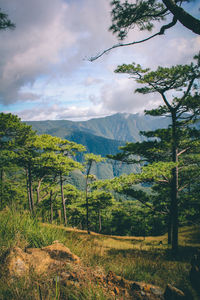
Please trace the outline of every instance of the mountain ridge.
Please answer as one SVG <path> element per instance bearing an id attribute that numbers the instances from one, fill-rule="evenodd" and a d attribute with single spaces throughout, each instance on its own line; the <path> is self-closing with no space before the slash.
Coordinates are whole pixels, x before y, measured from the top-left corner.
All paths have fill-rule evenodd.
<path id="1" fill-rule="evenodd" d="M 33 126 L 33 129 L 37 130 L 39 134 L 49 132 L 50 135 L 53 132 L 55 134 L 57 130 L 60 136 L 65 132 L 61 132 L 61 128 L 65 129 L 67 134 L 68 133 L 73 130 L 77 130 L 88 133 L 105 138 L 119 141 L 132 142 L 140 141 L 142 138 L 139 132 L 141 131 L 154 130 L 161 127 L 163 128 L 169 126 L 169 119 L 162 117 L 154 117 L 146 115 L 134 114 L 121 113 L 117 113 L 110 116 L 103 117 L 99 118 L 93 118 L 89 120 L 85 121 L 58 120 L 34 121 L 27 121 L 26 123 Z"/>
<path id="2" fill-rule="evenodd" d="M 119 147 L 125 145 L 126 142 L 139 142 L 145 139 L 140 135 L 140 131 L 154 130 L 158 128 L 163 128 L 169 126 L 169 119 L 167 118 L 147 116 L 145 115 L 121 113 L 118 113 L 107 117 L 95 118 L 85 121 L 56 120 L 36 121 L 31 121 L 25 122 L 29 125 L 32 125 L 32 128 L 37 131 L 38 134 L 48 134 L 72 141 L 85 146 L 88 152 L 103 156 L 110 154 L 115 154 L 119 151 Z M 97 165 L 99 166 L 94 166 L 92 172 L 100 179 L 112 178 L 125 173 L 137 172 L 139 169 L 139 165 L 129 165 L 116 163 L 110 160 L 105 163 Z"/>

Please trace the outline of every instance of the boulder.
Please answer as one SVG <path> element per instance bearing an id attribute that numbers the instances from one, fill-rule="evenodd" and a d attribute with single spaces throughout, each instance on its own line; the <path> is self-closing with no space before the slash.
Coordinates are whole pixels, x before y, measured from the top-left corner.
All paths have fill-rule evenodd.
<path id="1" fill-rule="evenodd" d="M 15 276 L 16 277 L 26 276 L 28 274 L 29 270 L 29 261 L 27 255 L 22 249 L 18 247 L 13 247 L 15 248 L 12 248 L 6 258 L 6 259 L 5 263 L 9 274 L 13 277 Z"/>
<path id="2" fill-rule="evenodd" d="M 29 259 L 29 268 L 31 268 L 35 273 L 39 275 L 44 274 L 48 272 L 53 269 L 55 269 L 56 263 L 50 256 L 47 252 L 41 251 L 41 249 L 37 248 L 29 248 L 26 250 L 28 261 Z"/>
<path id="3" fill-rule="evenodd" d="M 47 252 L 50 256 L 52 259 L 68 261 L 71 261 L 75 263 L 80 263 L 80 258 L 71 252 L 70 249 L 65 246 L 57 241 L 56 240 L 53 244 L 45 247 L 41 248 L 41 250 Z"/>
<path id="4" fill-rule="evenodd" d="M 76 263 L 74 264 L 80 263 L 79 257 L 74 254 L 66 247 L 62 243 L 57 242 L 49 246 L 41 248 L 43 249 L 37 248 L 27 248 L 25 253 L 21 248 L 15 247 L 11 249 L 6 258 L 5 263 L 8 274 L 12 277 L 18 277 L 27 276 L 30 270 L 32 270 L 38 275 L 45 275 L 50 273 L 57 272 L 61 271 L 66 265 L 66 263 Z"/>

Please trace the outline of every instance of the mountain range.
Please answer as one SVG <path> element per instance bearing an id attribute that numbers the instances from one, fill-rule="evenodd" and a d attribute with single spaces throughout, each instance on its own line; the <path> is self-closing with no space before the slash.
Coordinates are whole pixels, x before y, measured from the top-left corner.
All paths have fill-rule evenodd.
<path id="1" fill-rule="evenodd" d="M 86 147 L 87 151 L 95 154 L 105 156 L 108 154 L 114 154 L 119 151 L 119 147 L 124 145 L 127 142 L 134 142 L 141 141 L 144 139 L 142 135 L 140 135 L 140 131 L 145 131 L 154 130 L 158 128 L 166 128 L 169 124 L 169 119 L 161 117 L 154 117 L 146 115 L 121 113 L 118 113 L 113 115 L 101 118 L 91 119 L 87 121 L 52 120 L 42 121 L 31 121 L 25 122 L 29 125 L 32 125 L 32 127 L 39 135 L 44 133 L 56 136 L 84 145 Z M 132 166 L 109 160 L 108 161 L 93 167 L 92 172 L 100 179 L 110 178 L 126 173 L 134 172 L 139 169 L 139 165 Z"/>

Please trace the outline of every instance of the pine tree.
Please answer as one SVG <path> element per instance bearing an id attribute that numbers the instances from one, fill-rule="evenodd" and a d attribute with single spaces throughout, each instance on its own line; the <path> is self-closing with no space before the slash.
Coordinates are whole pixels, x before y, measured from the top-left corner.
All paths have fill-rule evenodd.
<path id="1" fill-rule="evenodd" d="M 165 116 L 170 117 L 171 121 L 168 131 L 162 130 L 155 132 L 152 136 L 152 132 L 145 134 L 149 137 L 156 137 L 162 141 L 156 140 L 144 142 L 141 146 L 139 143 L 133 144 L 127 144 L 123 150 L 128 153 L 118 154 L 118 160 L 122 154 L 122 160 L 127 154 L 139 154 L 150 161 L 168 161 L 173 163 L 171 170 L 171 177 L 167 179 L 170 183 L 170 213 L 172 225 L 172 248 L 173 252 L 177 252 L 178 248 L 178 205 L 179 179 L 179 171 L 178 162 L 181 155 L 192 150 L 192 142 L 193 138 L 191 134 L 192 129 L 188 126 L 198 118 L 200 111 L 200 95 L 197 86 L 197 81 L 200 77 L 200 57 L 196 55 L 197 63 L 188 65 L 179 65 L 169 68 L 158 67 L 156 71 L 151 71 L 148 69 L 143 69 L 140 65 L 132 64 L 119 66 L 115 73 L 127 73 L 139 83 L 144 86 L 135 91 L 144 94 L 157 93 L 162 97 L 164 104 L 155 109 L 145 112 L 153 116 Z M 153 169 L 159 168 L 163 165 L 156 164 L 150 170 L 149 174 L 153 173 Z M 168 142 L 169 148 L 164 149 Z M 163 172 L 160 168 L 159 172 Z"/>

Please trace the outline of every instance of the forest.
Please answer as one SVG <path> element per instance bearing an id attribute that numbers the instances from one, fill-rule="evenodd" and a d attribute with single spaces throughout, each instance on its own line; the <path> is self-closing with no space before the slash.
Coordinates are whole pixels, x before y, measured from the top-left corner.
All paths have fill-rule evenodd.
<path id="1" fill-rule="evenodd" d="M 168 242 L 176 252 L 178 246 L 178 226 L 199 224 L 199 201 L 198 197 L 199 183 L 199 131 L 198 127 L 199 107 L 199 97 L 196 81 L 199 76 L 199 55 L 191 65 L 180 65 L 170 68 L 159 68 L 155 71 L 145 70 L 138 65 L 120 65 L 115 72 L 126 73 L 144 85 L 138 92 L 146 94 L 156 92 L 160 94 L 163 99 L 163 105 L 145 113 L 154 116 L 168 116 L 171 120 L 167 128 L 159 128 L 153 131 L 141 132 L 145 139 L 136 143 L 127 142 L 125 146 L 120 146 L 120 152 L 106 157 L 86 152 L 86 148 L 80 144 L 54 136 L 43 134 L 38 135 L 31 126 L 23 123 L 16 115 L 1 113 L 1 209 L 9 206 L 27 210 L 33 215 L 45 222 L 55 223 L 108 234 L 145 236 L 152 235 L 160 235 L 168 231 Z M 91 167 L 109 158 L 128 164 L 140 164 L 140 171 L 111 179 L 99 180 L 91 171 Z M 166 95 L 170 90 L 178 95 L 170 102 Z"/>

